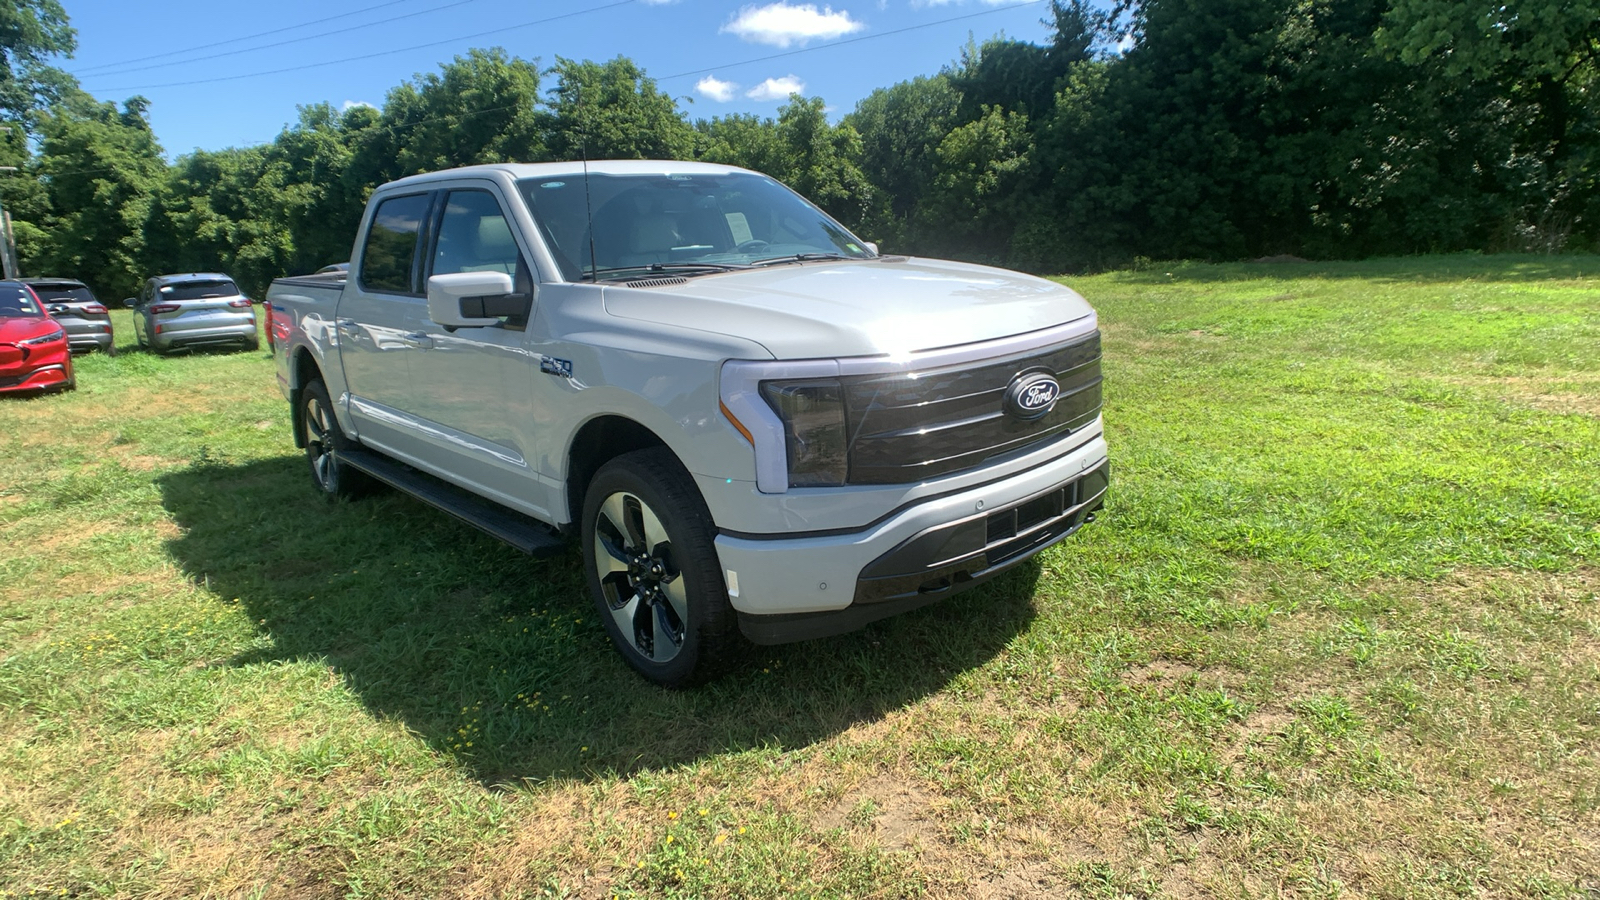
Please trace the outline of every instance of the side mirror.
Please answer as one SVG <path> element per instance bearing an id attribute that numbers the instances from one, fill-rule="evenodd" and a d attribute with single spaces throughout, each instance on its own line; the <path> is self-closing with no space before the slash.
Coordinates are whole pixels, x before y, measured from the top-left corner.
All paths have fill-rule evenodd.
<path id="1" fill-rule="evenodd" d="M 496 298 L 507 298 L 512 292 L 512 276 L 502 272 L 462 272 L 431 276 L 427 283 L 428 318 L 444 327 L 485 327 L 499 324 L 499 319 L 493 316 L 511 314 L 496 311 L 496 307 L 502 305 L 489 302 Z"/>
<path id="2" fill-rule="evenodd" d="M 869 242 L 863 242 L 864 247 L 874 255 L 878 255 L 879 251 L 878 243 L 867 241 Z"/>
<path id="3" fill-rule="evenodd" d="M 132 308 L 136 307 L 138 302 L 136 298 L 126 298 L 122 301 L 122 305 L 126 308 Z"/>

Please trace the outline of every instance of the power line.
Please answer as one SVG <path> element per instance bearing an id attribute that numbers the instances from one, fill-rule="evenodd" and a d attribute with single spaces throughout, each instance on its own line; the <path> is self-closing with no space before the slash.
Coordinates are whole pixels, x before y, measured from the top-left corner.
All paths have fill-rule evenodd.
<path id="1" fill-rule="evenodd" d="M 390 2 L 382 3 L 349 12 L 271 30 L 212 43 L 208 46 L 215 47 L 222 46 L 311 26 L 380 9 L 412 2 L 412 0 L 390 0 Z M 171 52 L 166 52 L 147 56 L 91 66 L 74 73 L 80 76 L 85 73 L 110 68 L 119 68 L 124 65 L 167 57 Z"/>
<path id="2" fill-rule="evenodd" d="M 727 64 L 664 76 L 655 80 L 663 81 L 703 74 L 828 49 L 909 32 L 931 27 L 1036 5 L 1046 0 L 1025 0 L 1025 2 L 995 7 L 981 11 L 931 22 L 923 23 L 812 47 L 802 48 Z"/>
<path id="3" fill-rule="evenodd" d="M 279 47 L 323 38 L 373 27 L 373 23 L 363 23 L 343 28 L 320 32 L 316 34 L 241 49 L 236 53 L 243 53 Z M 149 66 L 140 66 L 118 72 L 100 73 L 100 77 L 111 77 L 169 67 L 194 65 L 198 63 L 215 63 L 215 54 L 199 58 L 181 59 Z M 395 22 L 444 10 L 476 2 L 478 0 L 456 0 L 454 2 L 388 18 L 383 23 Z M 409 0 L 399 0 L 399 2 L 409 2 Z"/>
<path id="4" fill-rule="evenodd" d="M 177 82 L 104 88 L 99 88 L 99 93 L 207 84 L 295 72 L 381 57 L 504 33 L 616 8 L 632 3 L 636 0 L 618 0 L 611 3 L 588 9 L 497 28 L 457 37 L 368 54 L 257 72 Z"/>

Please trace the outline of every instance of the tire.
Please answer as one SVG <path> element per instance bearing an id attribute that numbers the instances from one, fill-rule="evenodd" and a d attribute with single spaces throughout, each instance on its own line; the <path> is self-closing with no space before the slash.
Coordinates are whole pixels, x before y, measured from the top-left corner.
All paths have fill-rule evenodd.
<path id="1" fill-rule="evenodd" d="M 650 681 L 669 687 L 680 687 L 708 679 L 732 660 L 740 646 L 734 617 L 713 543 L 714 532 L 710 513 L 686 470 L 665 447 L 627 453 L 604 464 L 593 477 L 585 496 L 580 538 L 587 580 L 603 624 L 615 647 L 628 663 Z"/>
<path id="2" fill-rule="evenodd" d="M 372 481 L 368 475 L 340 464 L 338 452 L 354 449 L 357 445 L 342 434 L 326 388 L 321 380 L 312 380 L 301 391 L 296 413 L 305 429 L 306 443 L 305 452 L 313 483 L 319 492 L 331 499 L 352 499 L 370 492 Z"/>
<path id="3" fill-rule="evenodd" d="M 108 345 L 105 352 L 108 357 L 116 357 L 118 353 L 114 338 Z"/>
<path id="4" fill-rule="evenodd" d="M 251 352 L 259 351 L 260 347 L 260 340 L 258 335 L 252 335 L 244 341 L 243 347 L 246 351 Z"/>

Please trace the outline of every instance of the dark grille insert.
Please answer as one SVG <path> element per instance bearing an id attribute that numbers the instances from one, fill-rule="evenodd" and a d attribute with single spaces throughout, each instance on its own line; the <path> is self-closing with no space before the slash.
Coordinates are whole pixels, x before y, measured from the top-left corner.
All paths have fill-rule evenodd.
<path id="1" fill-rule="evenodd" d="M 1101 408 L 1100 337 L 1098 332 L 1072 343 L 1021 356 L 974 366 L 896 374 L 844 378 L 849 448 L 849 484 L 887 484 L 910 483 L 966 469 L 1010 453 L 1024 452 L 1092 422 Z M 1033 421 L 1021 421 L 1005 415 L 1001 406 L 1005 390 L 1019 373 L 1051 372 L 1061 385 L 1061 393 L 1051 413 Z"/>

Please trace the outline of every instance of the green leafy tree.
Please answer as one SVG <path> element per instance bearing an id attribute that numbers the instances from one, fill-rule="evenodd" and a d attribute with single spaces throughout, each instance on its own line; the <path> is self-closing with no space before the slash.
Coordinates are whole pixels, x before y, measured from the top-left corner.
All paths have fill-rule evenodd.
<path id="1" fill-rule="evenodd" d="M 858 226 L 873 205 L 873 190 L 859 166 L 861 147 L 860 135 L 849 124 L 831 125 L 827 120 L 824 100 L 791 95 L 787 104 L 780 108 L 776 126 L 775 154 L 766 171 L 850 227 Z"/>
<path id="2" fill-rule="evenodd" d="M 35 127 L 39 110 L 68 96 L 76 87 L 76 80 L 49 63 L 51 58 L 70 55 L 76 50 L 76 35 L 61 4 L 55 0 L 4 0 L 0 5 L 0 118 Z"/>
<path id="3" fill-rule="evenodd" d="M 654 82 L 631 60 L 621 56 L 604 63 L 557 58 L 557 64 L 548 71 L 558 79 L 548 102 L 550 116 L 548 143 L 554 159 L 577 159 L 585 152 L 590 159 L 683 159 L 692 154 L 696 141 L 695 133 L 671 96 L 660 91 Z"/>
<path id="4" fill-rule="evenodd" d="M 381 119 L 393 137 L 394 173 L 402 175 L 473 164 L 535 160 L 545 157 L 541 118 L 538 111 L 540 74 L 536 63 L 508 56 L 502 49 L 473 50 L 440 67 L 441 72 L 422 75 L 389 91 Z"/>
<path id="5" fill-rule="evenodd" d="M 39 124 L 41 136 L 36 173 L 45 180 L 50 210 L 39 225 L 49 235 L 49 243 L 38 255 L 39 266 L 50 274 L 80 278 L 109 299 L 134 294 L 145 276 L 145 223 L 167 167 L 145 114 L 149 103 L 139 96 L 128 100 L 121 108 L 78 95 L 43 114 Z"/>
<path id="6" fill-rule="evenodd" d="M 856 130 L 861 140 L 861 170 L 873 187 L 878 201 L 870 211 L 866 227 L 886 242 L 910 251 L 920 245 L 914 213 L 930 191 L 940 168 L 938 149 L 953 128 L 960 96 L 947 76 L 921 77 L 876 91 L 861 100 L 843 122 Z"/>
<path id="7" fill-rule="evenodd" d="M 941 250 L 967 258 L 999 263 L 1007 261 L 1010 240 L 1028 208 L 1035 180 L 1032 138 L 1025 115 L 997 107 L 984 107 L 979 118 L 955 129 L 937 147 L 939 170 L 919 215 L 942 226 L 930 242 Z"/>

